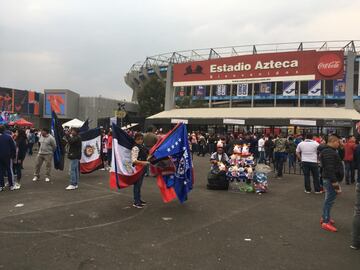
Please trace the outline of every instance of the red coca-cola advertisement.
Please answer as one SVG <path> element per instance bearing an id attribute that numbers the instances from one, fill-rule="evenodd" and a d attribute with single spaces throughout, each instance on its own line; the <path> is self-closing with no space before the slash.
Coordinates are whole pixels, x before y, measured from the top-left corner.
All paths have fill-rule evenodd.
<path id="1" fill-rule="evenodd" d="M 183 63 L 174 65 L 174 86 L 208 85 L 223 84 L 250 83 L 256 83 L 278 81 L 301 81 L 331 79 L 342 79 L 344 72 L 344 51 L 319 51 L 311 50 L 309 51 L 301 51 L 274 53 L 267 53 L 230 57 Z"/>

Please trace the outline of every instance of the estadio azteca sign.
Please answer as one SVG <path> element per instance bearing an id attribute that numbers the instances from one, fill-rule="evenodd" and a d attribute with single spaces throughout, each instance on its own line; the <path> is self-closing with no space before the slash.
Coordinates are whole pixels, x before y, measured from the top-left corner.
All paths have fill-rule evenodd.
<path id="1" fill-rule="evenodd" d="M 330 79 L 342 79 L 344 67 L 343 63 L 344 59 L 343 51 L 328 51 L 324 52 L 310 51 L 294 51 L 296 52 L 273 53 L 259 54 L 222 58 L 203 61 L 199 61 L 177 64 L 174 65 L 174 86 L 209 85 L 222 84 L 253 83 L 279 81 L 313 80 Z"/>

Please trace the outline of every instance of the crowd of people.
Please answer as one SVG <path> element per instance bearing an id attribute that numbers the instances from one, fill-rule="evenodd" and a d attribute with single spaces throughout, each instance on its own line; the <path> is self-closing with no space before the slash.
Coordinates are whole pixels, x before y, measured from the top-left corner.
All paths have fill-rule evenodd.
<path id="1" fill-rule="evenodd" d="M 347 186 L 357 182 L 356 190 L 357 198 L 355 209 L 353 231 L 354 239 L 351 247 L 355 249 L 360 249 L 360 146 L 359 142 L 353 135 L 346 138 L 341 138 L 337 135 L 321 136 L 315 136 L 311 134 L 292 136 L 294 135 L 286 136 L 279 134 L 274 136 L 263 134 L 237 134 L 219 135 L 196 132 L 192 132 L 189 137 L 193 152 L 204 157 L 207 152 L 211 155 L 210 159 L 212 166 L 226 162 L 231 154 L 235 145 L 248 145 L 250 153 L 254 156 L 258 163 L 265 163 L 274 167 L 276 174 L 276 178 L 282 179 L 284 171 L 284 164 L 287 163 L 290 168 L 299 165 L 304 175 L 304 192 L 310 194 L 312 190 L 311 183 L 311 175 L 313 179 L 314 194 L 320 194 L 325 193 L 325 196 L 320 223 L 322 229 L 332 232 L 336 232 L 335 221 L 331 217 L 331 210 L 337 195 L 342 192 L 340 184 L 345 176 L 345 182 Z"/>
<path id="2" fill-rule="evenodd" d="M 341 193 L 340 183 L 344 177 L 347 186 L 357 182 L 357 202 L 355 206 L 354 225 L 353 233 L 354 239 L 352 247 L 356 249 L 360 248 L 360 145 L 353 135 L 345 139 L 335 135 L 325 136 L 314 136 L 310 134 L 293 136 L 259 134 L 247 133 L 236 133 L 220 135 L 197 132 L 190 132 L 188 138 L 192 153 L 200 156 L 211 155 L 211 162 L 213 166 L 218 162 L 222 161 L 230 156 L 235 145 L 247 145 L 256 162 L 273 166 L 277 179 L 282 179 L 286 163 L 290 167 L 296 167 L 299 163 L 304 175 L 304 191 L 308 194 L 312 192 L 311 181 L 312 176 L 314 194 L 321 194 L 325 192 L 325 197 L 322 214 L 320 221 L 321 227 L 327 231 L 336 232 L 335 222 L 331 217 L 331 210 L 337 195 Z M 53 156 L 56 148 L 56 141 L 47 128 L 41 130 L 17 128 L 12 130 L 0 125 L 0 191 L 4 191 L 7 184 L 10 191 L 20 189 L 21 185 L 23 162 L 27 155 L 33 155 L 33 149 L 36 145 L 37 154 L 35 161 L 33 182 L 40 180 L 40 171 L 43 163 L 45 163 L 45 171 L 44 178 L 45 182 L 50 182 Z M 151 127 L 144 133 L 129 131 L 129 135 L 133 136 L 135 143 L 131 152 L 131 158 L 133 166 L 140 165 L 149 167 L 148 152 L 164 135 L 161 131 Z M 74 128 L 65 132 L 64 141 L 67 145 L 67 156 L 70 161 L 70 183 L 65 190 L 74 190 L 78 188 L 79 180 L 79 162 L 81 158 L 82 144 L 78 129 Z M 102 150 L 105 166 L 104 170 L 110 170 L 112 159 L 112 129 L 102 133 Z M 141 197 L 142 178 L 150 173 L 148 168 L 142 177 L 134 186 L 134 200 L 133 207 L 142 208 L 146 203 Z M 221 145 L 221 154 L 216 150 Z M 4 181 L 5 175 L 9 181 Z"/>

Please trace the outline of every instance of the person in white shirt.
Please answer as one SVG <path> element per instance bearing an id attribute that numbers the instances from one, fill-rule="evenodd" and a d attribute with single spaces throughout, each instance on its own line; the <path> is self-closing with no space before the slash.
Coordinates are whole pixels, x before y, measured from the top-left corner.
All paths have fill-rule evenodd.
<path id="1" fill-rule="evenodd" d="M 265 140 L 263 134 L 258 141 L 258 145 L 259 159 L 258 163 L 265 163 L 266 159 L 265 158 Z"/>
<path id="2" fill-rule="evenodd" d="M 296 150 L 296 154 L 299 160 L 301 160 L 304 175 L 304 179 L 305 193 L 311 193 L 310 174 L 312 174 L 315 194 L 321 194 L 319 178 L 318 152 L 317 151 L 319 145 L 320 144 L 313 140 L 313 135 L 307 133 L 306 138 L 303 142 L 299 143 Z"/>

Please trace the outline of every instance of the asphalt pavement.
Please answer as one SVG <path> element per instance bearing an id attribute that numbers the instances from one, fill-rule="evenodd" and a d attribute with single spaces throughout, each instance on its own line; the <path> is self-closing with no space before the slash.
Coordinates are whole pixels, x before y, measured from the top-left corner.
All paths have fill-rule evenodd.
<path id="1" fill-rule="evenodd" d="M 27 157 L 24 164 L 22 188 L 17 191 L 0 192 L 0 269 L 72 269 L 239 269 L 288 269 L 327 269 L 358 270 L 360 266 L 360 251 L 350 250 L 350 245 L 353 208 L 355 197 L 354 186 L 343 186 L 343 194 L 337 198 L 333 213 L 339 232 L 332 233 L 321 230 L 319 220 L 324 195 L 304 194 L 302 175 L 287 175 L 281 180 L 270 178 L 270 192 L 262 195 L 206 190 L 206 177 L 209 167 L 209 157 L 194 157 L 194 163 L 196 182 L 187 202 L 181 205 L 177 200 L 167 204 L 162 202 L 156 183 L 155 178 L 147 177 L 144 182 L 141 195 L 149 204 L 143 209 L 132 209 L 132 188 L 115 191 L 110 190 L 108 184 L 109 179 L 108 172 L 101 171 L 81 176 L 79 189 L 72 191 L 64 190 L 69 181 L 68 170 L 52 172 L 51 183 L 46 183 L 42 177 L 38 182 L 32 182 L 34 157 Z"/>

